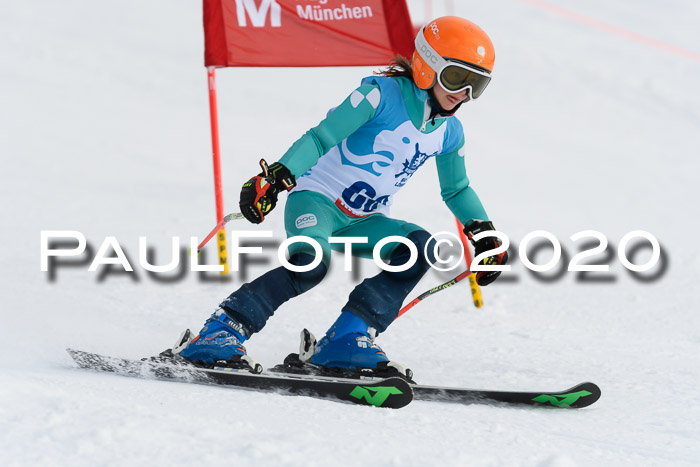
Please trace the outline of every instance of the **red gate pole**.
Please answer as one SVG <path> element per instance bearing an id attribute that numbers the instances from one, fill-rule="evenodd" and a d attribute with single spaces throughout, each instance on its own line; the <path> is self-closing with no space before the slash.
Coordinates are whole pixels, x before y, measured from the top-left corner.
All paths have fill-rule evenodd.
<path id="1" fill-rule="evenodd" d="M 222 188 L 219 139 L 217 101 L 216 92 L 215 67 L 207 66 L 209 98 L 212 143 L 213 155 L 214 179 L 217 222 L 221 222 L 224 217 L 224 212 Z M 217 234 L 217 240 L 219 264 L 225 266 L 221 274 L 229 274 L 228 265 L 227 250 L 226 233 L 225 229 L 221 229 Z"/>

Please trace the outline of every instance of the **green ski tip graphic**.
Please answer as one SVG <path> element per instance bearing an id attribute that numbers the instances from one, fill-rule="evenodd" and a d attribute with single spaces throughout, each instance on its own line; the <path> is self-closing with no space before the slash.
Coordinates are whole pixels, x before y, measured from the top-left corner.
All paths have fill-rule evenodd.
<path id="1" fill-rule="evenodd" d="M 584 390 L 580 391 L 566 394 L 554 395 L 543 394 L 532 399 L 533 401 L 543 403 L 545 404 L 548 403 L 554 406 L 561 407 L 568 407 L 575 403 L 579 398 L 588 396 L 592 394 L 591 392 Z"/>
<path id="2" fill-rule="evenodd" d="M 362 400 L 363 399 L 368 403 L 377 407 L 381 407 L 390 395 L 401 394 L 404 393 L 394 386 L 385 386 L 371 387 L 355 386 L 349 396 Z M 371 395 L 370 391 L 375 392 Z"/>

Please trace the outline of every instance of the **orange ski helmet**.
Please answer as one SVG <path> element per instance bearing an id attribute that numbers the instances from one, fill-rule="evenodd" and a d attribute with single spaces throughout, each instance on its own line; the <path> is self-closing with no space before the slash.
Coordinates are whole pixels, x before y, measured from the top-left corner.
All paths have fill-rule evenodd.
<path id="1" fill-rule="evenodd" d="M 490 74 L 494 68 L 495 54 L 493 45 L 487 34 L 477 25 L 463 18 L 450 16 L 435 19 L 420 29 L 415 41 L 416 49 L 412 58 L 413 80 L 420 89 L 430 89 L 438 82 L 447 92 L 458 92 L 466 87 L 470 87 L 474 98 L 479 96 L 490 80 Z M 458 66 L 450 68 L 450 64 Z M 446 72 L 452 69 L 452 73 Z"/>

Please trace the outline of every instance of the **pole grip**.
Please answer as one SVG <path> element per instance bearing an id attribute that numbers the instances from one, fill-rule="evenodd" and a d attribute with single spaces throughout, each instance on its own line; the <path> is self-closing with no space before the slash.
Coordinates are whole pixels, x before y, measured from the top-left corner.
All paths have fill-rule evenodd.
<path id="1" fill-rule="evenodd" d="M 466 265 L 468 269 L 471 267 L 472 257 L 469 242 L 464 232 L 464 227 L 459 220 L 455 218 L 461 241 L 463 246 Z M 474 305 L 477 309 L 483 307 L 483 298 L 481 292 L 480 287 L 476 281 L 476 274 L 472 273 L 469 277 L 470 288 Z"/>

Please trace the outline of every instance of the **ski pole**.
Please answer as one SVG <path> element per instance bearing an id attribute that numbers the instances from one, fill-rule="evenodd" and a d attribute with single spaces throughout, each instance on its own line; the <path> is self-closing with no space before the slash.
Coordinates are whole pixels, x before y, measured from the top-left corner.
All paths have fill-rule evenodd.
<path id="1" fill-rule="evenodd" d="M 424 299 L 461 281 L 471 275 L 471 271 L 467 269 L 467 270 L 461 273 L 453 279 L 435 287 L 423 293 L 414 299 L 404 307 L 400 309 L 396 319 L 402 315 L 418 303 Z"/>
<path id="2" fill-rule="evenodd" d="M 214 228 L 202 242 L 198 245 L 197 250 L 197 254 L 199 254 L 206 243 L 218 232 L 225 226 L 225 224 L 231 220 L 243 219 L 244 218 L 243 214 L 239 213 L 231 213 L 223 217 L 223 218 Z"/>

